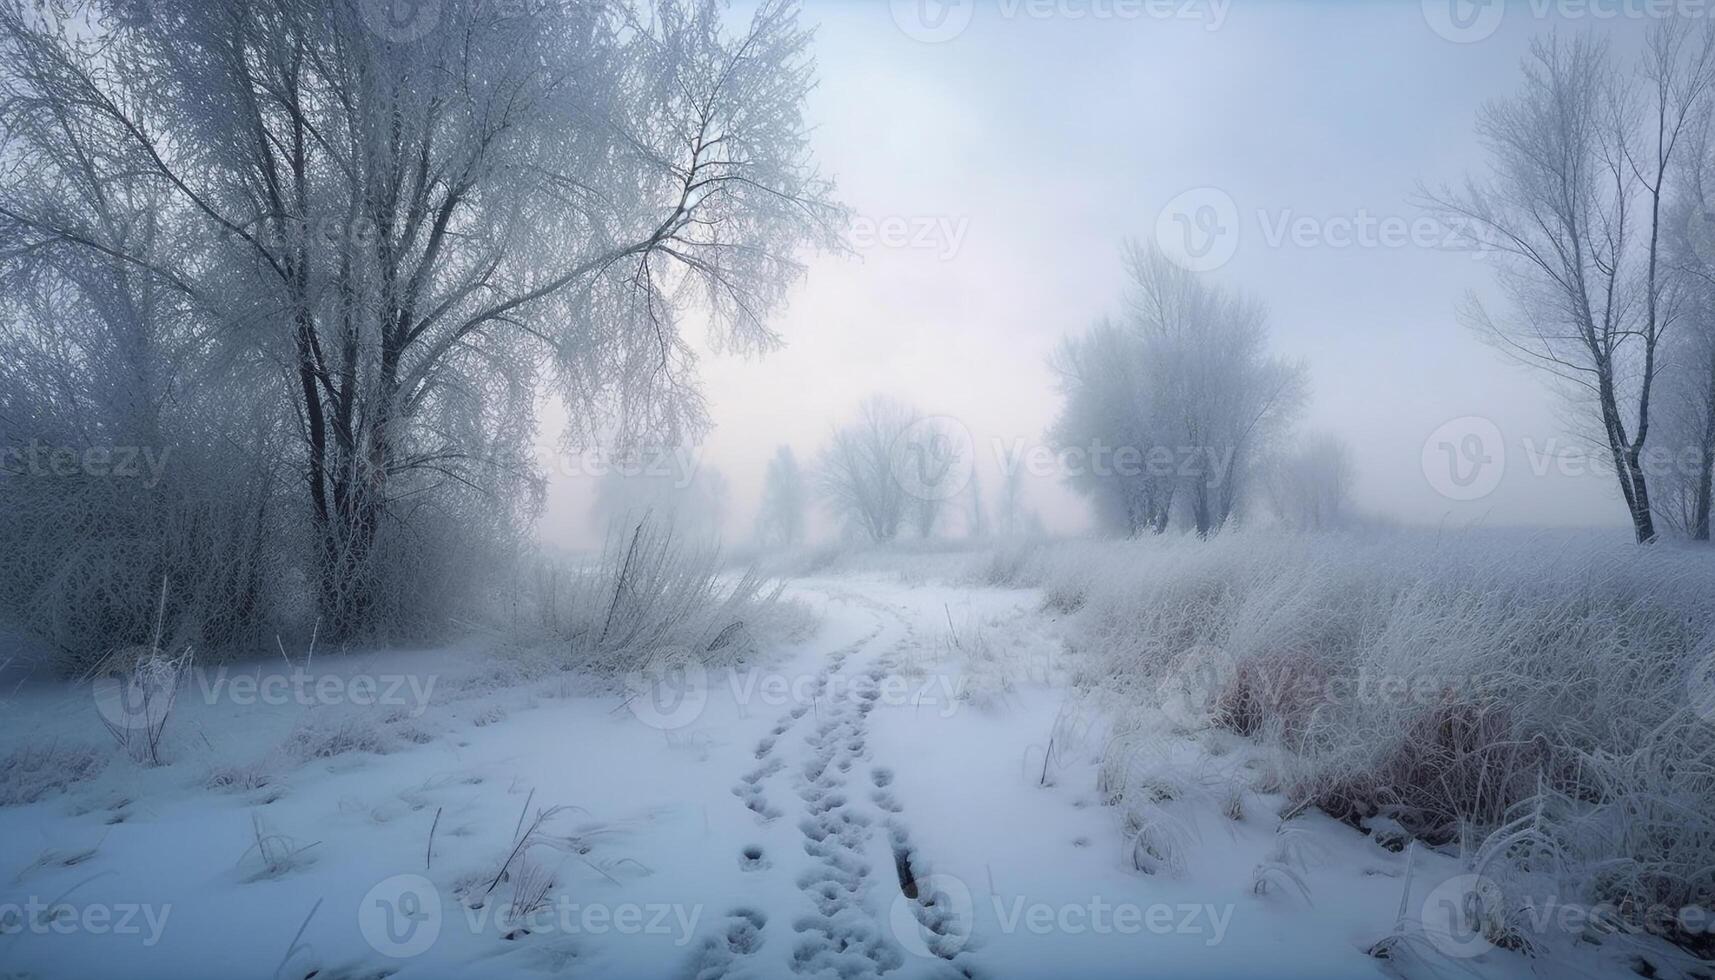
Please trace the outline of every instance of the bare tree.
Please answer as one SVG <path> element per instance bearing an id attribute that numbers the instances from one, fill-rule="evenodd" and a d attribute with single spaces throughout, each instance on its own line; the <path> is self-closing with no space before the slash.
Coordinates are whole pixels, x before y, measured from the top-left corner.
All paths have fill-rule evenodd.
<path id="1" fill-rule="evenodd" d="M 8 545 L 0 551 L 0 609 L 55 651 L 59 669 L 80 674 L 112 650 L 160 638 L 171 649 L 215 647 L 258 640 L 279 628 L 290 567 L 280 545 L 291 538 L 282 521 L 287 475 L 275 461 L 288 440 L 285 417 L 273 408 L 277 377 L 261 359 L 233 344 L 199 335 L 183 297 L 135 268 L 111 262 L 94 248 L 50 244 L 25 261 L 0 263 L 0 529 Z M 101 196 L 66 193 L 59 207 L 84 227 L 87 239 L 155 261 L 179 247 L 181 233 L 145 187 L 112 185 Z M 89 181 L 87 169 L 67 174 L 68 182 Z"/>
<path id="2" fill-rule="evenodd" d="M 1271 510 L 1282 525 L 1299 530 L 1318 531 L 1335 529 L 1345 524 L 1351 516 L 1351 496 L 1356 474 L 1350 449 L 1340 438 L 1330 433 L 1318 433 L 1305 438 L 1293 449 L 1275 459 L 1267 470 L 1264 489 Z"/>
<path id="3" fill-rule="evenodd" d="M 1639 543 L 1656 538 L 1644 454 L 1651 427 L 1652 398 L 1664 339 L 1673 320 L 1672 279 L 1663 267 L 1663 209 L 1682 140 L 1691 129 L 1709 90 L 1712 50 L 1707 32 L 1694 39 L 1682 24 L 1670 21 L 1653 27 L 1633 83 L 1615 70 L 1605 45 L 1589 36 L 1538 40 L 1524 66 L 1523 92 L 1485 107 L 1477 129 L 1493 160 L 1493 174 L 1487 181 L 1468 180 L 1462 192 L 1430 195 L 1430 204 L 1451 225 L 1500 258 L 1497 273 L 1512 310 L 1498 317 L 1473 298 L 1462 309 L 1465 320 L 1512 357 L 1551 373 L 1587 408 L 1612 465 Z"/>
<path id="4" fill-rule="evenodd" d="M 917 537 L 923 539 L 931 538 L 957 495 L 968 488 L 953 484 L 967 472 L 974 472 L 973 461 L 961 457 L 969 450 L 957 436 L 950 422 L 944 418 L 920 416 L 896 442 L 893 451 L 894 473 L 909 497 L 909 515 Z"/>
<path id="5" fill-rule="evenodd" d="M 1063 342 L 1050 362 L 1058 373 L 1064 404 L 1049 437 L 1063 452 L 1075 448 L 1082 463 L 1068 477 L 1070 484 L 1092 500 L 1099 523 L 1126 536 L 1166 529 L 1176 503 L 1197 535 L 1210 536 L 1235 519 L 1256 459 L 1262 457 L 1301 406 L 1305 386 L 1303 366 L 1272 357 L 1267 350 L 1266 315 L 1258 302 L 1188 271 L 1153 249 L 1130 244 L 1124 255 L 1130 281 L 1125 319 L 1117 325 L 1106 321 Z"/>
<path id="6" fill-rule="evenodd" d="M 1651 477 L 1651 504 L 1658 521 L 1694 540 L 1709 541 L 1712 471 L 1715 466 L 1715 339 L 1707 290 L 1697 289 L 1663 348 L 1661 372 L 1656 387 L 1652 443 L 1645 455 Z"/>
<path id="7" fill-rule="evenodd" d="M 1189 272 L 1154 249 L 1133 245 L 1127 249 L 1129 327 L 1138 337 L 1154 391 L 1157 442 L 1151 449 L 1166 452 L 1179 466 L 1181 492 L 1191 528 L 1201 537 L 1217 532 L 1232 520 L 1243 502 L 1254 461 L 1264 454 L 1301 409 L 1307 387 L 1304 366 L 1269 354 L 1266 312 L 1259 301 Z"/>
<path id="8" fill-rule="evenodd" d="M 997 507 L 997 526 L 999 534 L 1006 539 L 1022 534 L 1026 524 L 1026 513 L 1023 478 L 1025 474 L 1022 459 L 1003 460 L 1002 482 Z"/>
<path id="9" fill-rule="evenodd" d="M 675 534 L 702 542 L 719 538 L 727 510 L 730 493 L 727 480 L 720 470 L 708 464 L 699 464 L 687 470 L 670 472 L 633 471 L 621 469 L 610 470 L 598 481 L 590 513 L 593 529 L 605 534 L 616 528 L 633 527 L 646 519 L 672 528 Z"/>
<path id="10" fill-rule="evenodd" d="M 1664 242 L 1667 275 L 1675 278 L 1679 318 L 1664 345 L 1655 424 L 1667 464 L 1652 490 L 1651 501 L 1657 517 L 1694 540 L 1709 541 L 1712 496 L 1715 492 L 1715 147 L 1711 107 L 1705 103 L 1689 131 Z"/>
<path id="11" fill-rule="evenodd" d="M 240 333 L 284 373 L 316 553 L 313 581 L 330 629 L 347 633 L 373 618 L 385 550 L 417 535 L 411 524 L 468 490 L 515 497 L 526 463 L 531 399 L 539 381 L 554 382 L 586 436 L 610 428 L 622 442 L 649 432 L 673 441 L 705 424 L 676 314 L 693 297 L 709 312 L 719 345 L 761 350 L 776 342 L 764 319 L 802 268 L 795 256 L 804 243 L 833 244 L 840 215 L 808 159 L 801 100 L 812 83 L 806 32 L 789 2 L 766 1 L 736 37 L 724 30 L 721 6 L 705 0 L 640 0 L 642 4 L 430 4 L 426 29 L 402 33 L 345 0 L 154 0 L 149 15 L 90 32 L 88 20 L 17 1 L 0 11 L 0 81 L 8 149 L 30 165 L 8 168 L 0 185 L 0 218 L 24 263 L 49 249 L 84 248 L 193 306 L 204 328 Z M 138 187 L 153 195 L 188 247 L 171 254 L 141 251 L 134 238 L 97 232 L 88 219 L 104 195 Z"/>
<path id="12" fill-rule="evenodd" d="M 967 537 L 975 539 L 986 539 L 990 533 L 988 514 L 983 498 L 979 473 L 973 467 L 966 491 L 965 512 L 965 533 Z"/>
<path id="13" fill-rule="evenodd" d="M 1049 433 L 1050 442 L 1062 451 L 1076 450 L 1086 462 L 1066 475 L 1070 485 L 1090 499 L 1099 525 L 1126 536 L 1166 530 L 1180 481 L 1179 460 L 1161 458 L 1168 415 L 1164 399 L 1169 386 L 1153 373 L 1162 363 L 1150 360 L 1139 334 L 1104 321 L 1084 334 L 1065 338 L 1050 360 L 1056 372 L 1064 404 Z M 1097 450 L 1112 450 L 1104 462 L 1096 458 Z"/>
<path id="14" fill-rule="evenodd" d="M 790 446 L 781 445 L 767 466 L 757 525 L 757 537 L 765 546 L 792 547 L 802 542 L 805 532 L 808 493 L 802 471 Z"/>
<path id="15" fill-rule="evenodd" d="M 908 492 L 897 467 L 909 464 L 906 444 L 912 427 L 922 416 L 914 409 L 886 397 L 874 396 L 860 404 L 856 420 L 836 431 L 820 459 L 816 476 L 818 487 L 833 513 L 849 527 L 874 542 L 888 542 L 896 537 L 915 500 Z"/>

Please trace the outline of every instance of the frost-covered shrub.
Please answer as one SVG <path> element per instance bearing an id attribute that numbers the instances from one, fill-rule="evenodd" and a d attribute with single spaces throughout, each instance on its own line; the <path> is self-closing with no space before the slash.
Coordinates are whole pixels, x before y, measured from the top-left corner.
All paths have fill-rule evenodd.
<path id="1" fill-rule="evenodd" d="M 647 516 L 612 526 L 602 553 L 592 564 L 580 566 L 546 565 L 538 573 L 531 608 L 523 611 L 525 631 L 557 650 L 563 664 L 606 673 L 623 673 L 667 654 L 686 656 L 706 665 L 732 662 L 755 651 L 757 635 L 778 622 L 783 612 L 778 601 L 780 589 L 754 568 L 735 573 L 725 572 L 718 547 L 712 543 L 679 535 L 670 521 Z"/>
<path id="2" fill-rule="evenodd" d="M 1000 542 L 990 551 L 980 556 L 968 573 L 969 578 L 982 585 L 1003 588 L 1028 586 L 1039 582 L 1042 570 L 1038 561 L 1042 545 L 1037 538 L 1017 538 Z"/>
<path id="3" fill-rule="evenodd" d="M 108 755 L 93 747 L 52 742 L 47 744 L 25 744 L 0 757 L 0 806 L 21 805 L 35 802 L 50 794 L 100 774 Z"/>
<path id="4" fill-rule="evenodd" d="M 1525 819 L 1538 844 L 1532 868 L 1550 865 L 1589 901 L 1611 901 L 1627 913 L 1715 903 L 1715 676 L 1709 671 L 1715 651 L 1715 566 L 1706 551 L 1668 546 L 1641 547 L 1599 535 L 1536 535 L 1503 532 L 1312 537 L 1250 532 L 1204 541 L 1189 538 L 1062 546 L 1046 557 L 1046 593 L 1076 597 L 1075 641 L 1091 654 L 1085 682 L 1134 717 L 1160 707 L 1185 708 L 1194 722 L 1244 733 L 1281 754 L 1283 792 L 1352 822 L 1385 816 L 1430 842 L 1504 840 Z M 1498 849 L 1502 865 L 1524 851 L 1511 846 Z"/>
<path id="5" fill-rule="evenodd" d="M 204 778 L 203 785 L 210 789 L 233 791 L 250 791 L 266 787 L 277 778 L 274 761 L 270 758 L 242 764 L 218 764 L 211 767 Z"/>
<path id="6" fill-rule="evenodd" d="M 352 752 L 386 753 L 392 746 L 391 740 L 374 718 L 358 713 L 311 712 L 301 719 L 284 742 L 282 749 L 289 757 L 304 761 L 331 758 Z"/>

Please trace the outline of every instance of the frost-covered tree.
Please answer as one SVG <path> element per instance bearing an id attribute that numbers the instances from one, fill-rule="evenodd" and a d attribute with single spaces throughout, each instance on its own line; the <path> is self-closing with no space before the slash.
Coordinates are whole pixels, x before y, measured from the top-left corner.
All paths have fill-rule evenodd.
<path id="1" fill-rule="evenodd" d="M 1139 335 L 1105 321 L 1083 334 L 1065 338 L 1050 361 L 1058 377 L 1063 406 L 1049 433 L 1050 440 L 1060 451 L 1080 450 L 1082 463 L 1066 475 L 1070 485 L 1089 499 L 1100 527 L 1130 537 L 1148 531 L 1159 533 L 1167 528 L 1181 473 L 1177 459 L 1162 460 L 1165 385 L 1150 377 L 1157 364 L 1149 359 Z M 1105 460 L 1097 460 L 1096 449 L 1113 450 Z"/>
<path id="2" fill-rule="evenodd" d="M 1478 134 L 1493 161 L 1491 176 L 1433 196 L 1430 203 L 1450 226 L 1466 229 L 1471 240 L 1491 253 L 1509 308 L 1497 313 L 1471 298 L 1461 312 L 1466 322 L 1508 355 L 1548 373 L 1565 387 L 1610 462 L 1639 543 L 1655 539 L 1654 514 L 1644 453 L 1650 436 L 1663 345 L 1674 319 L 1673 279 L 1664 261 L 1664 210 L 1672 201 L 1671 179 L 1715 77 L 1715 52 L 1708 29 L 1696 33 L 1685 23 L 1672 19 L 1653 26 L 1638 63 L 1630 74 L 1616 68 L 1605 44 L 1589 35 L 1551 37 L 1533 43 L 1520 94 L 1490 104 L 1478 119 Z"/>
<path id="3" fill-rule="evenodd" d="M 159 614 L 162 644 L 203 648 L 257 640 L 273 632 L 287 608 L 288 569 L 281 535 L 289 476 L 277 462 L 291 435 L 278 405 L 278 374 L 261 357 L 219 336 L 202 336 L 184 295 L 130 266 L 111 262 L 94 248 L 47 244 L 26 261 L 0 264 L 0 530 L 0 610 L 56 652 L 61 669 L 82 673 L 105 651 L 151 641 Z M 89 239 L 155 262 L 180 244 L 180 233 L 145 186 L 110 184 L 103 194 L 66 194 L 60 207 L 83 222 Z M 68 174 L 68 182 L 88 181 L 87 170 Z"/>
<path id="4" fill-rule="evenodd" d="M 715 347 L 755 351 L 776 343 L 765 319 L 798 274 L 803 245 L 834 242 L 840 215 L 808 157 L 802 101 L 812 82 L 808 38 L 790 2 L 763 2 L 742 30 L 728 31 L 720 4 L 695 0 L 589 4 L 426 3 L 404 24 L 352 0 L 155 0 L 145 5 L 119 0 L 72 9 L 10 1 L 0 11 L 0 89 L 7 167 L 0 175 L 0 213 L 14 266 L 81 249 L 186 307 L 189 335 L 231 341 L 276 367 L 281 382 L 251 391 L 277 397 L 295 443 L 287 460 L 308 530 L 310 582 L 328 632 L 363 630 L 415 588 L 422 563 L 405 555 L 450 538 L 424 531 L 430 521 L 458 528 L 503 512 L 527 517 L 531 407 L 538 387 L 551 384 L 569 404 L 577 431 L 630 443 L 647 433 L 673 442 L 705 424 L 678 315 L 693 300 L 709 314 Z M 143 235 L 100 216 L 110 195 L 147 199 L 173 246 L 145 248 Z"/>
<path id="5" fill-rule="evenodd" d="M 1304 365 L 1276 357 L 1269 352 L 1266 311 L 1259 301 L 1186 270 L 1154 249 L 1133 245 L 1126 250 L 1130 287 L 1126 320 L 1140 341 L 1155 391 L 1157 452 L 1177 460 L 1182 474 L 1179 493 L 1191 528 L 1202 537 L 1218 531 L 1234 518 L 1245 497 L 1255 461 L 1264 456 L 1301 409 L 1306 389 Z"/>
<path id="6" fill-rule="evenodd" d="M 1052 362 L 1060 378 L 1063 408 L 1050 434 L 1061 450 L 1076 449 L 1078 464 L 1068 476 L 1070 484 L 1092 500 L 1099 523 L 1121 534 L 1164 530 L 1175 507 L 1200 537 L 1215 533 L 1232 521 L 1245 497 L 1252 470 L 1301 407 L 1304 389 L 1304 368 L 1269 354 L 1265 312 L 1258 302 L 1182 268 L 1154 249 L 1131 245 L 1124 252 L 1129 281 L 1124 318 L 1118 323 L 1104 322 L 1062 344 Z"/>
<path id="7" fill-rule="evenodd" d="M 1693 540 L 1709 541 L 1712 485 L 1715 480 L 1715 314 L 1708 289 L 1699 289 L 1691 293 L 1674 332 L 1662 346 L 1662 369 L 1657 381 L 1655 418 L 1649 451 L 1652 507 L 1658 521 Z"/>
<path id="8" fill-rule="evenodd" d="M 919 416 L 917 420 L 895 444 L 893 458 L 896 476 L 904 487 L 909 498 L 909 517 L 916 536 L 924 540 L 934 537 L 957 494 L 964 492 L 969 486 L 955 486 L 953 482 L 961 475 L 974 471 L 974 460 L 961 458 L 971 449 L 959 439 L 950 422 L 945 418 Z"/>
<path id="9" fill-rule="evenodd" d="M 1350 449 L 1339 437 L 1330 433 L 1318 433 L 1306 437 L 1290 450 L 1278 456 L 1267 466 L 1263 482 L 1267 502 L 1276 519 L 1287 527 L 1307 531 L 1332 530 L 1345 525 L 1353 515 L 1351 497 L 1356 477 L 1356 470 Z"/>
<path id="10" fill-rule="evenodd" d="M 1715 143 L 1710 106 L 1704 106 L 1689 134 L 1675 196 L 1669 207 L 1668 233 L 1663 246 L 1668 275 L 1672 277 L 1677 319 L 1662 348 L 1662 370 L 1657 383 L 1653 445 L 1667 465 L 1657 469 L 1650 500 L 1657 519 L 1694 540 L 1709 541 L 1712 498 L 1715 494 Z"/>
<path id="11" fill-rule="evenodd" d="M 982 492 L 980 473 L 973 467 L 965 494 L 965 533 L 967 537 L 980 540 L 988 537 L 990 532 L 989 519 Z"/>
<path id="12" fill-rule="evenodd" d="M 764 545 L 778 547 L 792 547 L 802 542 L 805 532 L 808 492 L 803 473 L 791 448 L 782 444 L 768 463 L 757 522 L 757 538 Z"/>
<path id="13" fill-rule="evenodd" d="M 1023 481 L 1025 476 L 1022 459 L 1010 458 L 1002 460 L 1002 481 L 996 511 L 996 523 L 998 532 L 1002 537 L 1011 538 L 1024 532 L 1026 524 L 1026 507 Z"/>
<path id="14" fill-rule="evenodd" d="M 599 480 L 591 510 L 591 521 L 596 532 L 607 533 L 617 527 L 633 526 L 646 517 L 662 525 L 670 525 L 678 535 L 705 540 L 719 537 L 727 511 L 730 495 L 728 481 L 718 469 L 708 464 L 699 464 L 684 472 L 665 473 L 610 471 Z"/>
<path id="15" fill-rule="evenodd" d="M 897 468 L 910 464 L 907 444 L 913 426 L 922 416 L 914 409 L 884 396 L 872 396 L 859 406 L 856 419 L 835 431 L 816 468 L 816 485 L 831 511 L 847 527 L 876 543 L 894 540 L 916 500 L 909 492 Z"/>

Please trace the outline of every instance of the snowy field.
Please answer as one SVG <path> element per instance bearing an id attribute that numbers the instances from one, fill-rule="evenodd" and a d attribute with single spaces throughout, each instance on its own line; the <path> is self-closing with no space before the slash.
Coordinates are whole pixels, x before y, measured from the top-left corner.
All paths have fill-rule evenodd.
<path id="1" fill-rule="evenodd" d="M 1262 748 L 1234 734 L 1166 725 L 1150 751 L 1180 775 L 1153 799 L 1149 829 L 1107 790 L 1101 766 L 1117 735 L 1086 662 L 1041 590 L 980 587 L 918 570 L 853 572 L 795 580 L 784 597 L 812 610 L 815 625 L 734 667 L 631 678 L 629 687 L 499 653 L 461 650 L 293 658 L 198 672 L 181 687 L 157 767 L 135 765 L 116 752 L 99 719 L 115 708 L 85 686 L 24 687 L 10 693 L 1 757 L 7 759 L 0 968 L 7 976 L 284 977 L 600 976 L 605 977 L 840 977 L 1237 976 L 1374 977 L 1628 976 L 1647 957 L 1655 976 L 1697 976 L 1689 958 L 1655 941 L 1595 936 L 1570 953 L 1530 960 L 1458 925 L 1465 867 L 1454 849 L 1362 832 L 1268 790 Z"/>
<path id="2" fill-rule="evenodd" d="M 1704 0 L 1303 0 L 0 0 L 0 978 L 360 980 L 562 976 L 632 980 L 1036 980 L 1040 978 L 1715 978 L 1715 23 Z"/>

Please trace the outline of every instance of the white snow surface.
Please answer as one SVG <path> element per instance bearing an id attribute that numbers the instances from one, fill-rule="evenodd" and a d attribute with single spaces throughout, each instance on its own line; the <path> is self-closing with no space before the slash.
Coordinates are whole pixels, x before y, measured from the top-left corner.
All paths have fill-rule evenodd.
<path id="1" fill-rule="evenodd" d="M 914 583 L 892 574 L 798 580 L 789 592 L 819 614 L 814 633 L 763 658 L 659 697 L 568 673 L 515 671 L 502 655 L 453 650 L 284 658 L 202 676 L 179 695 L 162 767 L 142 767 L 121 756 L 100 725 L 88 685 L 6 691 L 1 749 L 92 746 L 108 761 L 98 775 L 0 811 L 0 975 L 53 977 L 832 977 L 1123 977 L 1628 976 L 1628 958 L 1594 943 L 1583 961 L 1546 964 L 1482 944 L 1423 940 L 1437 885 L 1461 872 L 1453 856 L 1417 846 L 1401 853 L 1315 812 L 1281 820 L 1282 799 L 1247 790 L 1238 820 L 1223 812 L 1231 774 L 1247 760 L 1244 744 L 1187 733 L 1160 746 L 1162 769 L 1177 774 L 1156 810 L 1178 854 L 1152 875 L 1135 868 L 1136 828 L 1101 797 L 1097 772 L 1110 724 L 1072 684 L 1077 665 L 1035 592 Z M 295 672 L 329 680 L 321 690 L 379 705 L 258 703 L 232 681 Z M 1367 952 L 1404 921 L 1418 938 L 1384 959 Z M 508 908 L 550 874 L 544 908 L 522 917 Z M 377 679 L 376 697 L 356 697 L 361 676 Z"/>

